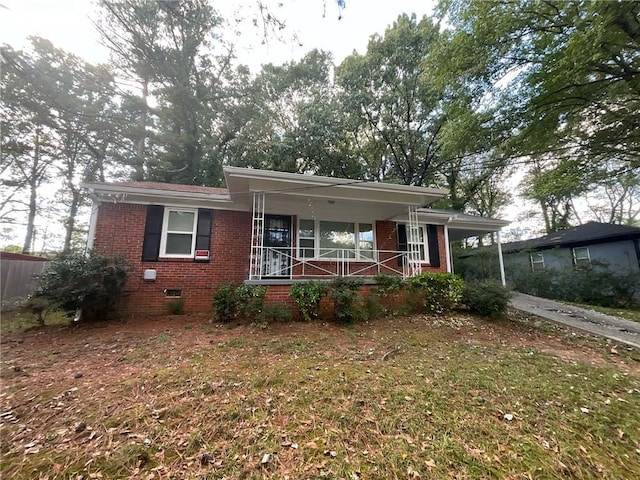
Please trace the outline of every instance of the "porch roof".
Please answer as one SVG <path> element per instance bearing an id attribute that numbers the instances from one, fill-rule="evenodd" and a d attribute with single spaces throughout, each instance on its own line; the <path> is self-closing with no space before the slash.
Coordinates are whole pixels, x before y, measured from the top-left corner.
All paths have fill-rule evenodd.
<path id="1" fill-rule="evenodd" d="M 275 214 L 292 214 L 308 218 L 319 218 L 335 220 L 347 220 L 373 218 L 388 219 L 406 212 L 408 206 L 425 206 L 447 195 L 447 190 L 385 183 L 369 182 L 330 177 L 234 167 L 224 167 L 225 177 L 230 196 L 233 202 L 251 211 L 253 193 L 266 193 L 265 211 Z"/>
<path id="2" fill-rule="evenodd" d="M 450 241 L 455 241 L 499 231 L 504 227 L 511 223 L 505 220 L 466 214 L 461 212 L 426 208 L 420 208 L 418 211 L 418 221 L 431 224 L 447 225 L 449 238 Z M 408 215 L 404 215 L 393 218 L 396 221 L 408 221 Z"/>

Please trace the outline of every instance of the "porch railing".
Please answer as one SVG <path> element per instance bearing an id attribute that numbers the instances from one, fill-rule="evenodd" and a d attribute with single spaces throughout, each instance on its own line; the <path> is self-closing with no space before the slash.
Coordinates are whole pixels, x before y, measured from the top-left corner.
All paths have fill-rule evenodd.
<path id="1" fill-rule="evenodd" d="M 412 265 L 407 251 L 338 249 L 320 249 L 319 256 L 311 258 L 299 256 L 297 247 L 282 248 L 278 247 L 255 247 L 260 268 L 251 268 L 249 280 L 282 279 L 307 279 L 331 277 L 370 277 L 379 273 L 401 276 L 406 279 L 420 269 L 420 265 Z"/>

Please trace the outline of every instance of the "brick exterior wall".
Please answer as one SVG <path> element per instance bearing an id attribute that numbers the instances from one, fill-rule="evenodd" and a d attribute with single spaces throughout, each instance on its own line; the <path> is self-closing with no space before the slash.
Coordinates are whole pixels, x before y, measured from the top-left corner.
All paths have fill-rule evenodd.
<path id="1" fill-rule="evenodd" d="M 153 314 L 167 313 L 166 304 L 175 299 L 165 297 L 164 289 L 181 289 L 186 312 L 211 312 L 213 294 L 218 286 L 222 283 L 231 281 L 238 284 L 248 278 L 250 259 L 251 213 L 243 212 L 215 210 L 213 216 L 211 242 L 210 262 L 195 262 L 190 259 L 161 259 L 156 262 L 142 262 L 141 258 L 146 214 L 146 205 L 100 203 L 93 249 L 97 252 L 124 256 L 129 260 L 132 268 L 126 285 L 124 299 L 119 311 L 126 315 Z M 145 269 L 156 269 L 156 281 L 143 281 L 143 274 Z"/>
<path id="2" fill-rule="evenodd" d="M 378 250 L 390 250 L 392 251 L 397 249 L 397 223 L 389 221 L 376 221 L 376 238 Z M 423 263 L 421 267 L 423 272 L 446 272 L 446 252 L 444 230 L 444 226 L 438 224 L 437 230 L 440 265 L 439 267 L 434 267 L 427 263 Z M 380 261 L 385 257 L 393 257 L 395 254 L 381 254 Z M 394 268 L 401 268 L 395 266 L 397 263 L 394 258 L 390 263 L 395 263 Z M 387 273 L 383 271 L 382 273 Z"/>
<path id="3" fill-rule="evenodd" d="M 221 283 L 228 282 L 239 284 L 249 277 L 251 233 L 251 213 L 219 210 L 213 211 L 210 257 L 210 262 L 195 262 L 190 259 L 162 259 L 152 262 L 141 262 L 147 206 L 122 203 L 101 203 L 98 212 L 93 248 L 96 252 L 127 257 L 131 265 L 131 272 L 125 288 L 125 294 L 120 309 L 122 314 L 134 316 L 167 313 L 167 304 L 176 299 L 165 296 L 165 289 L 181 289 L 185 313 L 213 311 L 211 304 L 214 292 Z M 377 250 L 397 250 L 396 223 L 389 221 L 377 221 L 375 226 Z M 269 285 L 266 301 L 270 303 L 278 302 L 293 305 L 293 301 L 289 296 L 289 285 Z M 441 263 L 439 268 L 423 265 L 423 271 L 446 271 L 444 226 L 437 226 Z M 143 274 L 146 269 L 156 269 L 156 281 L 144 281 Z M 294 244 L 297 236 L 295 217 L 292 221 Z M 359 273 L 374 275 L 378 269 L 372 268 Z M 395 258 L 388 261 L 394 269 L 400 269 Z M 396 254 L 382 254 L 390 258 Z M 312 274 L 307 266 L 306 275 Z M 383 269 L 383 273 L 394 273 Z"/>

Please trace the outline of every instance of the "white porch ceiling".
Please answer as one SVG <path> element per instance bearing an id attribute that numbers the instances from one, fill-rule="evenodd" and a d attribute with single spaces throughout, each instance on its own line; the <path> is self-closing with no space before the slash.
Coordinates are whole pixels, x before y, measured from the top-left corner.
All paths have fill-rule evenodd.
<path id="1" fill-rule="evenodd" d="M 328 220 L 349 221 L 365 221 L 369 219 L 387 219 L 406 213 L 408 206 L 425 206 L 445 196 L 446 190 L 392 184 L 357 181 L 318 176 L 231 167 L 224 167 L 225 175 L 230 196 L 234 203 L 251 211 L 254 193 L 264 192 L 266 196 L 265 213 L 278 214 L 297 215 L 303 218 L 320 218 Z"/>

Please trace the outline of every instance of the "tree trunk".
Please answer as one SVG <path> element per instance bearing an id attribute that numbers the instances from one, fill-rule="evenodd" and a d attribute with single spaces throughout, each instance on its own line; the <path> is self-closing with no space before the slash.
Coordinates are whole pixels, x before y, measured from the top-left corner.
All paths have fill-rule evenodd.
<path id="1" fill-rule="evenodd" d="M 71 249 L 71 245 L 72 235 L 75 228 L 75 221 L 76 219 L 80 201 L 80 192 L 75 189 L 76 188 L 71 187 L 72 198 L 67 219 L 65 223 L 65 237 L 63 251 L 68 253 Z"/>
<path id="2" fill-rule="evenodd" d="M 39 131 L 36 131 L 35 138 L 34 159 L 28 181 L 30 191 L 29 192 L 28 217 L 27 222 L 27 229 L 23 246 L 22 252 L 26 254 L 32 253 L 32 246 L 34 238 L 35 221 L 37 206 L 37 185 L 38 179 L 37 174 L 40 162 L 40 138 Z"/>
<path id="3" fill-rule="evenodd" d="M 140 135 L 136 143 L 136 157 L 134 175 L 134 181 L 143 181 L 145 177 L 144 167 L 145 159 L 146 131 L 148 112 L 148 81 L 146 78 L 142 80 L 142 109 L 139 121 Z"/>

